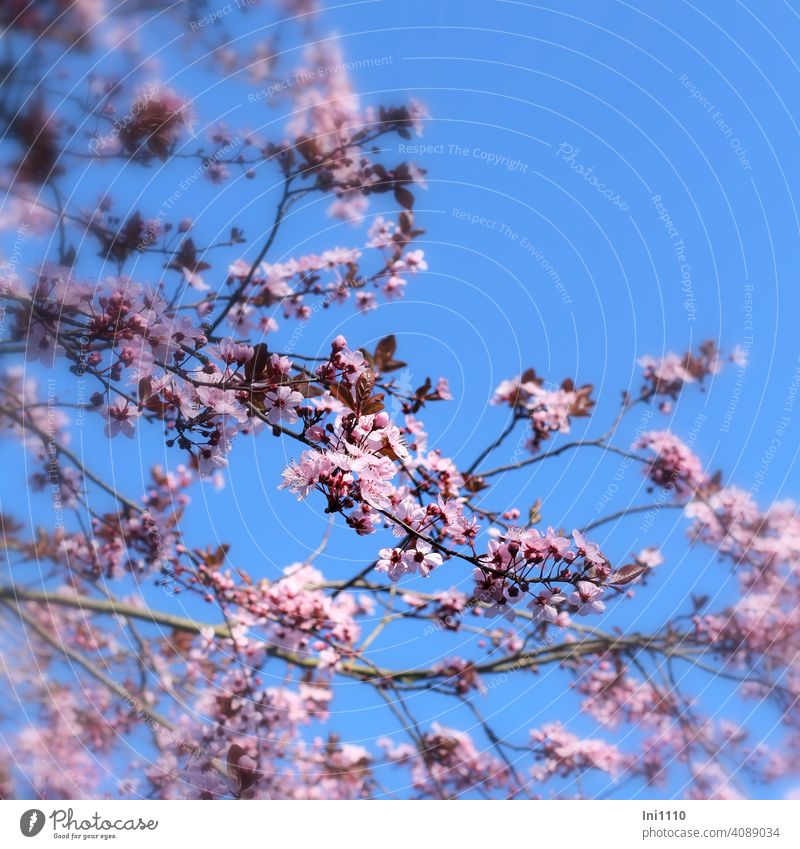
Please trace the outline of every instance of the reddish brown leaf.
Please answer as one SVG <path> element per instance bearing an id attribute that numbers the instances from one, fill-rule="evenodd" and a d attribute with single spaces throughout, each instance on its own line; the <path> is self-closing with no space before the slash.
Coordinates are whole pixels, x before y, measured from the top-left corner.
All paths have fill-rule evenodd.
<path id="1" fill-rule="evenodd" d="M 231 779 L 236 782 L 238 790 L 237 795 L 240 795 L 249 789 L 255 781 L 257 777 L 256 772 L 251 768 L 242 768 L 240 765 L 242 758 L 246 756 L 246 752 L 238 744 L 233 744 L 228 751 L 227 758 L 227 767 L 228 773 Z"/>
<path id="2" fill-rule="evenodd" d="M 395 199 L 405 210 L 412 210 L 414 203 L 414 196 L 409 190 L 401 186 L 396 186 L 394 192 Z"/>
<path id="3" fill-rule="evenodd" d="M 625 585 L 634 581 L 638 578 L 649 568 L 642 564 L 629 564 L 624 566 L 616 572 L 612 573 L 609 577 L 609 583 L 616 585 Z"/>
<path id="4" fill-rule="evenodd" d="M 138 393 L 140 402 L 143 403 L 147 401 L 152 395 L 152 383 L 149 377 L 144 377 L 140 379 L 138 386 Z"/>
<path id="5" fill-rule="evenodd" d="M 246 754 L 243 748 L 237 744 L 232 744 L 229 749 L 227 755 L 227 764 L 228 772 L 231 778 L 236 779 L 238 776 L 238 762 Z"/>
<path id="6" fill-rule="evenodd" d="M 468 476 L 465 480 L 464 486 L 470 493 L 476 493 L 488 488 L 488 484 L 479 476 Z"/>
<path id="7" fill-rule="evenodd" d="M 366 403 L 362 405 L 361 410 L 363 415 L 371 415 L 380 412 L 384 409 L 384 393 L 378 393 L 370 398 Z"/>
<path id="8" fill-rule="evenodd" d="M 305 137 L 301 137 L 296 144 L 296 148 L 308 163 L 312 163 L 316 161 L 318 157 L 318 149 L 315 140 Z"/>
<path id="9" fill-rule="evenodd" d="M 426 377 L 426 380 L 424 384 L 416 389 L 415 394 L 416 398 L 423 399 L 427 395 L 430 390 L 432 385 L 430 377 Z"/>
<path id="10" fill-rule="evenodd" d="M 377 345 L 375 351 L 374 356 L 368 358 L 373 365 L 381 372 L 390 372 L 406 366 L 408 364 L 394 358 L 397 345 L 395 335 L 390 335 L 380 340 Z"/>
<path id="11" fill-rule="evenodd" d="M 254 347 L 254 355 L 245 365 L 245 376 L 248 382 L 252 382 L 261 378 L 266 371 L 270 361 L 270 357 L 267 345 L 264 343 L 257 343 Z"/>
<path id="12" fill-rule="evenodd" d="M 355 397 L 356 405 L 360 407 L 365 402 L 369 399 L 376 380 L 374 372 L 370 369 L 366 369 L 361 375 L 356 382 L 355 393 Z"/>
<path id="13" fill-rule="evenodd" d="M 349 408 L 351 410 L 355 411 L 355 403 L 349 388 L 342 384 L 333 384 L 328 387 L 328 390 L 332 396 Z"/>
<path id="14" fill-rule="evenodd" d="M 153 153 L 163 162 L 167 161 L 169 154 L 169 147 L 160 139 L 156 135 L 149 137 L 148 146 Z"/>
<path id="15" fill-rule="evenodd" d="M 391 334 L 381 339 L 376 346 L 374 358 L 380 368 L 385 361 L 392 359 L 396 351 L 397 344 L 395 335 Z"/>
<path id="16" fill-rule="evenodd" d="M 363 348 L 357 349 L 362 353 L 368 365 L 373 369 L 377 367 L 377 365 L 373 356 L 370 352 Z"/>
<path id="17" fill-rule="evenodd" d="M 293 389 L 297 391 L 306 398 L 310 398 L 317 397 L 323 394 L 323 389 L 316 385 L 304 381 L 292 386 Z"/>

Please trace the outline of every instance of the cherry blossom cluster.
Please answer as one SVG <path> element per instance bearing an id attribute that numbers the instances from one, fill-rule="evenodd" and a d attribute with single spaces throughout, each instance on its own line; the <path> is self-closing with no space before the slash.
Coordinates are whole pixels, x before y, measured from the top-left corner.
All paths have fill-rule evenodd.
<path id="1" fill-rule="evenodd" d="M 488 790 L 506 786 L 509 779 L 507 766 L 492 756 L 481 752 L 468 734 L 433 723 L 430 730 L 422 736 L 419 751 L 406 744 L 395 744 L 388 739 L 380 741 L 387 758 L 392 762 L 411 768 L 411 776 L 415 789 L 423 795 L 438 798 L 456 796 L 463 792 L 477 788 Z"/>
<path id="2" fill-rule="evenodd" d="M 33 471 L 29 478 L 29 485 L 34 492 L 46 491 L 50 493 L 59 507 L 70 508 L 75 505 L 82 488 L 82 481 L 77 469 L 61 462 L 56 445 L 70 445 L 69 419 L 62 409 L 52 403 L 55 399 L 45 395 L 36 377 L 26 373 L 19 366 L 13 366 L 2 371 L 3 386 L 0 390 L 0 435 L 6 435 L 18 439 L 41 465 L 40 469 Z"/>
<path id="3" fill-rule="evenodd" d="M 342 657 L 349 656 L 361 632 L 355 617 L 372 609 L 368 598 L 358 599 L 346 592 L 332 598 L 320 588 L 324 583 L 322 574 L 309 565 L 298 563 L 286 568 L 282 577 L 274 582 L 263 580 L 256 585 L 237 581 L 230 570 L 222 570 L 219 557 L 213 556 L 201 559 L 193 573 L 185 578 L 187 587 L 203 592 L 206 601 L 215 603 L 222 607 L 235 627 L 231 640 L 236 651 L 261 658 L 266 644 L 286 650 L 299 656 L 312 653 L 320 659 L 320 668 L 334 667 Z"/>
<path id="4" fill-rule="evenodd" d="M 61 555 L 69 561 L 72 569 L 84 575 L 98 578 L 117 579 L 128 573 L 143 575 L 155 572 L 163 576 L 167 586 L 174 592 L 179 590 L 173 583 L 173 576 L 180 567 L 183 549 L 179 526 L 180 516 L 190 500 L 186 491 L 196 478 L 184 465 L 168 472 L 157 466 L 151 470 L 151 487 L 142 500 L 141 509 L 110 513 L 93 517 L 91 533 L 78 532 L 65 534 L 60 541 Z"/>
<path id="5" fill-rule="evenodd" d="M 130 119 L 122 122 L 119 126 L 118 138 L 122 148 L 133 157 L 144 157 L 155 156 L 163 162 L 167 160 L 173 147 L 184 132 L 190 131 L 194 120 L 191 104 L 172 89 L 164 86 L 153 86 L 137 93 L 129 110 Z"/>
<path id="6" fill-rule="evenodd" d="M 652 728 L 657 731 L 667 733 L 679 709 L 674 697 L 667 692 L 663 693 L 651 683 L 631 675 L 629 670 L 614 658 L 603 657 L 592 659 L 590 664 L 580 665 L 574 687 L 584 698 L 580 708 L 607 728 L 617 728 L 626 723 Z"/>
<path id="7" fill-rule="evenodd" d="M 598 739 L 582 739 L 566 730 L 560 722 L 553 722 L 531 732 L 531 741 L 537 758 L 540 762 L 531 769 L 535 781 L 546 781 L 556 774 L 565 777 L 583 773 L 588 770 L 597 770 L 614 777 L 631 768 L 631 757 L 621 753 L 617 747 Z"/>
<path id="8" fill-rule="evenodd" d="M 306 53 L 311 67 L 334 69 L 331 73 L 311 76 L 315 84 L 300 89 L 294 96 L 295 114 L 288 128 L 290 135 L 297 140 L 284 148 L 288 156 L 295 149 L 301 158 L 303 180 L 313 180 L 316 187 L 334 194 L 336 198 L 330 209 L 330 214 L 343 220 L 360 221 L 366 209 L 369 194 L 393 192 L 396 201 L 407 210 L 413 206 L 413 196 L 408 187 L 416 183 L 424 185 L 421 170 L 405 163 L 389 169 L 374 161 L 364 148 L 369 142 L 386 132 L 396 132 L 406 139 L 412 130 L 421 133 L 421 123 L 428 115 L 422 105 L 413 100 L 408 107 L 362 108 L 346 73 L 338 71 L 343 65 L 341 50 L 333 39 L 312 45 Z"/>
<path id="9" fill-rule="evenodd" d="M 674 491 L 679 495 L 690 495 L 702 485 L 705 478 L 705 474 L 700 460 L 681 438 L 666 429 L 665 431 L 650 431 L 643 434 L 635 441 L 633 448 L 649 449 L 655 456 L 651 463 L 644 469 L 644 473 L 658 486 Z"/>
<path id="10" fill-rule="evenodd" d="M 700 345 L 696 355 L 689 351 L 682 355 L 670 352 L 659 358 L 648 355 L 639 358 L 638 364 L 642 367 L 646 384 L 646 391 L 654 395 L 663 395 L 676 400 L 681 391 L 686 384 L 701 383 L 708 377 L 715 375 L 721 370 L 722 365 L 717 347 L 713 340 L 708 340 Z"/>
<path id="11" fill-rule="evenodd" d="M 186 769 L 180 769 L 179 751 L 167 746 L 156 763 L 147 769 L 148 778 L 157 789 L 160 797 L 203 799 L 236 798 L 350 799 L 368 796 L 371 788 L 371 755 L 363 748 L 337 741 L 334 737 L 306 742 L 301 735 L 303 727 L 326 718 L 331 694 L 327 688 L 312 684 L 300 684 L 296 690 L 283 687 L 261 687 L 236 672 L 223 677 L 218 686 L 204 690 L 198 706 L 206 720 L 202 724 L 186 721 L 179 731 L 185 739 L 195 741 L 200 757 L 191 757 Z M 207 753 L 219 751 L 220 758 Z"/>
<path id="12" fill-rule="evenodd" d="M 582 616 L 605 611 L 605 604 L 600 598 L 604 591 L 604 585 L 612 574 L 611 565 L 595 543 L 587 541 L 579 531 L 573 531 L 571 539 L 561 535 L 551 528 L 543 533 L 534 528 L 525 529 L 513 528 L 497 533 L 489 543 L 487 554 L 479 559 L 479 566 L 474 570 L 475 598 L 487 606 L 486 616 L 503 615 L 512 622 L 516 615 L 514 604 L 530 595 L 529 606 L 534 620 L 565 625 L 569 622 L 568 610 Z M 569 587 L 565 596 L 557 583 Z"/>
<path id="13" fill-rule="evenodd" d="M 542 378 L 537 376 L 532 368 L 519 376 L 502 382 L 497 388 L 491 404 L 506 404 L 512 408 L 517 416 L 526 417 L 530 423 L 531 435 L 527 444 L 530 451 L 534 453 L 540 450 L 541 444 L 553 434 L 570 432 L 572 418 L 588 416 L 595 403 L 591 400 L 592 385 L 587 385 L 577 388 L 571 379 L 564 380 L 560 387 L 548 387 Z"/>
<path id="14" fill-rule="evenodd" d="M 363 249 L 379 253 L 381 258 L 378 270 L 365 274 L 361 268 L 362 250 L 357 248 L 334 248 L 319 255 L 311 254 L 279 263 L 261 263 L 255 269 L 244 259 L 235 260 L 228 268 L 227 283 L 234 288 L 241 300 L 229 310 L 226 320 L 231 329 L 240 334 L 257 330 L 264 334 L 276 331 L 280 325 L 276 314 L 279 309 L 285 319 L 308 321 L 318 309 L 343 304 L 354 294 L 357 310 L 366 311 L 377 307 L 376 294 L 369 288 L 378 289 L 389 299 L 403 297 L 407 277 L 427 269 L 423 250 L 408 250 L 408 244 L 422 232 L 414 229 L 412 213 L 403 210 L 398 217 L 398 224 L 378 216 L 370 229 L 369 240 Z M 197 264 L 192 256 L 181 268 L 189 282 L 196 289 L 204 290 L 209 288 L 196 270 Z M 207 301 L 198 308 L 200 315 L 207 315 L 213 308 L 213 301 Z"/>
<path id="15" fill-rule="evenodd" d="M 25 340 L 26 359 L 53 367 L 57 358 L 66 357 L 80 374 L 91 373 L 106 392 L 97 391 L 91 399 L 106 421 L 106 435 L 134 437 L 137 420 L 143 417 L 162 420 L 172 443 L 191 452 L 203 475 L 225 466 L 234 437 L 240 432 L 254 433 L 266 425 L 295 424 L 304 397 L 322 394 L 327 385 L 345 373 L 351 388 L 370 367 L 361 352 L 339 353 L 340 361 L 313 375 L 284 356 L 267 353 L 263 342 L 254 347 L 228 336 L 209 346 L 205 326 L 194 323 L 189 315 L 175 315 L 160 292 L 123 277 L 107 279 L 98 290 L 76 278 L 70 269 L 45 265 L 28 290 L 16 273 L 5 278 L 4 287 L 14 321 L 11 338 Z M 304 260 L 307 269 L 339 262 L 332 256 Z M 321 417 L 308 407 L 309 422 Z M 388 429 L 392 440 L 398 441 L 397 429 Z M 427 400 L 445 395 L 429 392 Z"/>
<path id="16" fill-rule="evenodd" d="M 87 51 L 94 46 L 94 42 L 110 34 L 102 25 L 109 20 L 113 5 L 104 0 L 47 0 L 34 4 L 21 0 L 7 0 L 0 10 L 0 26 L 12 33 L 24 35 L 38 41 L 51 39 L 64 48 L 68 46 L 79 51 Z M 310 0 L 281 0 L 281 4 L 290 12 L 300 13 L 310 10 L 315 4 Z M 150 8 L 163 12 L 172 9 L 172 4 L 153 2 Z"/>

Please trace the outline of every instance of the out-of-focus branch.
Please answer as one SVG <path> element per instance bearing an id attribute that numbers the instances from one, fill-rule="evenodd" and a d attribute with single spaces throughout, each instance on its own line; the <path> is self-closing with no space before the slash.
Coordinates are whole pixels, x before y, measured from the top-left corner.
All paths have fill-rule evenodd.
<path id="1" fill-rule="evenodd" d="M 41 624 L 10 600 L 14 596 L 9 596 L 0 591 L 0 604 L 12 611 L 21 619 L 23 623 L 48 644 L 60 652 L 67 658 L 80 666 L 114 693 L 120 695 L 120 688 L 99 666 L 89 659 L 72 649 L 47 631 Z M 139 698 L 135 700 L 141 713 L 168 730 L 175 731 L 175 725 L 159 713 L 147 707 L 143 699 Z"/>
<path id="2" fill-rule="evenodd" d="M 578 641 L 543 645 L 528 651 L 475 665 L 475 671 L 479 673 L 505 673 L 606 652 L 640 649 L 659 652 L 668 655 L 680 650 L 682 659 L 688 659 L 693 652 L 702 652 L 706 647 L 696 643 L 689 632 L 666 635 L 648 634 L 611 635 L 594 629 L 575 627 L 592 635 L 588 638 Z M 7 604 L 22 601 L 56 604 L 93 611 L 103 614 L 129 617 L 155 624 L 164 625 L 176 630 L 198 634 L 209 628 L 217 638 L 230 639 L 232 634 L 226 625 L 214 625 L 130 604 L 115 601 L 21 589 L 11 586 L 0 586 L 0 602 Z M 402 669 L 393 670 L 344 660 L 337 669 L 338 673 L 361 680 L 382 680 L 400 682 L 432 680 L 447 677 L 447 673 L 430 668 Z M 268 655 L 279 658 L 290 664 L 307 669 L 317 669 L 320 664 L 316 658 L 301 656 L 266 642 L 262 646 Z"/>
<path id="3" fill-rule="evenodd" d="M 45 445 L 51 445 L 58 454 L 65 457 L 86 477 L 129 509 L 136 513 L 144 512 L 143 508 L 119 493 L 99 476 L 86 467 L 77 455 L 49 434 L 32 424 L 31 422 L 5 406 L 0 406 L 0 415 L 7 416 L 21 427 L 34 433 L 42 440 Z"/>

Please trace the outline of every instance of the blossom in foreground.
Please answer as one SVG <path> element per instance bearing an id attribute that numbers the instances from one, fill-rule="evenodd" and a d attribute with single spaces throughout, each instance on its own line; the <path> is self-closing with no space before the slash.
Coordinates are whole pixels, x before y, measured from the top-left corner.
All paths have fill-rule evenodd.
<path id="1" fill-rule="evenodd" d="M 408 572 L 408 566 L 403 551 L 397 548 L 384 548 L 380 550 L 380 556 L 376 564 L 376 570 L 387 574 L 390 579 L 394 582 L 399 581 L 402 576 Z"/>
<path id="2" fill-rule="evenodd" d="M 406 552 L 405 558 L 410 570 L 416 569 L 422 577 L 428 577 L 431 571 L 435 568 L 442 565 L 443 561 L 442 555 L 432 550 L 432 546 L 428 543 L 422 540 L 415 541 L 415 548 Z"/>
<path id="3" fill-rule="evenodd" d="M 269 423 L 276 426 L 284 423 L 289 424 L 295 423 L 299 417 L 295 409 L 303 403 L 303 394 L 286 386 L 280 386 L 275 391 L 266 393 L 265 400 L 266 419 Z"/>
<path id="4" fill-rule="evenodd" d="M 556 622 L 559 612 L 557 607 L 567 601 L 566 597 L 557 590 L 545 589 L 534 597 L 528 606 L 532 611 L 534 621 Z"/>
<path id="5" fill-rule="evenodd" d="M 598 598 L 604 591 L 604 589 L 586 581 L 578 581 L 575 590 L 570 596 L 569 603 L 576 608 L 576 614 L 583 616 L 595 613 L 601 613 L 605 611 L 605 604 Z"/>
<path id="6" fill-rule="evenodd" d="M 102 408 L 101 413 L 107 421 L 104 431 L 106 436 L 113 437 L 120 433 L 130 438 L 134 437 L 135 429 L 135 421 L 140 415 L 139 411 L 124 398 L 118 397 L 110 404 Z"/>

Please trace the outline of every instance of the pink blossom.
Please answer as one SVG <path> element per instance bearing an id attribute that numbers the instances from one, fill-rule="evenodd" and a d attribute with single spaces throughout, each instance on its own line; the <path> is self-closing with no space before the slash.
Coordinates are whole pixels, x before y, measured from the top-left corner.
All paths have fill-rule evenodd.
<path id="1" fill-rule="evenodd" d="M 153 90 L 143 89 L 135 100 L 130 110 L 130 120 L 122 125 L 119 136 L 121 140 L 132 153 L 140 152 L 141 146 L 146 145 L 148 150 L 163 161 L 168 157 L 171 147 L 185 129 L 191 129 L 193 117 L 189 103 L 172 90 L 165 87 L 158 87 Z"/>
<path id="2" fill-rule="evenodd" d="M 413 567 L 410 567 L 405 558 L 405 552 L 397 548 L 384 548 L 380 550 L 380 557 L 375 565 L 377 571 L 386 573 L 392 582 L 396 582 Z"/>
<path id="3" fill-rule="evenodd" d="M 229 337 L 221 340 L 219 344 L 212 350 L 224 363 L 231 364 L 243 365 L 248 362 L 254 356 L 254 348 L 248 344 L 238 343 L 233 339 Z"/>
<path id="4" fill-rule="evenodd" d="M 328 456 L 316 451 L 304 451 L 299 463 L 293 462 L 285 468 L 282 474 L 283 481 L 280 487 L 289 489 L 298 495 L 298 500 L 307 497 L 312 488 L 330 473 L 333 468 L 333 464 Z"/>
<path id="5" fill-rule="evenodd" d="M 417 539 L 415 543 L 415 547 L 405 552 L 404 558 L 409 571 L 417 570 L 422 577 L 428 577 L 431 571 L 435 568 L 442 565 L 443 561 L 442 555 L 432 550 L 432 546 L 423 540 Z"/>
<path id="6" fill-rule="evenodd" d="M 576 608 L 575 612 L 579 615 L 583 616 L 595 613 L 602 613 L 605 609 L 605 604 L 598 598 L 604 591 L 604 589 L 586 581 L 577 581 L 575 591 L 569 596 L 569 603 Z"/>
<path id="7" fill-rule="evenodd" d="M 737 345 L 732 350 L 729 356 L 730 361 L 740 368 L 742 369 L 747 368 L 749 361 L 749 350 Z"/>
<path id="8" fill-rule="evenodd" d="M 532 611 L 534 621 L 542 620 L 548 622 L 555 622 L 558 615 L 558 611 L 557 606 L 566 602 L 566 597 L 556 590 L 549 589 L 545 589 L 536 596 L 528 605 Z"/>
<path id="9" fill-rule="evenodd" d="M 448 380 L 444 377 L 440 377 L 437 382 L 435 389 L 435 391 L 441 400 L 452 400 L 453 397 L 450 388 Z"/>
<path id="10" fill-rule="evenodd" d="M 654 483 L 682 494 L 691 494 L 703 483 L 705 476 L 700 460 L 681 439 L 669 431 L 651 431 L 642 435 L 634 444 L 634 448 L 649 448 L 656 456 L 649 468 L 645 471 Z"/>
<path id="11" fill-rule="evenodd" d="M 134 437 L 136 419 L 140 416 L 140 412 L 125 399 L 118 396 L 112 403 L 103 407 L 100 412 L 107 421 L 105 428 L 105 436 L 112 437 L 120 433 L 130 438 Z"/>
<path id="12" fill-rule="evenodd" d="M 636 561 L 650 568 L 653 568 L 660 565 L 664 562 L 664 558 L 659 549 L 654 547 L 644 547 L 635 557 Z"/>
<path id="13" fill-rule="evenodd" d="M 382 290 L 386 297 L 390 299 L 403 297 L 406 285 L 405 280 L 395 274 L 392 274 L 383 285 Z"/>
<path id="14" fill-rule="evenodd" d="M 607 560 L 602 554 L 599 547 L 596 543 L 588 542 L 579 531 L 573 529 L 572 536 L 576 546 L 578 556 L 582 557 L 590 564 L 594 566 L 603 567 L 607 564 Z"/>
<path id="15" fill-rule="evenodd" d="M 531 741 L 538 750 L 542 764 L 531 770 L 536 781 L 544 781 L 555 775 L 581 775 L 588 769 L 596 769 L 615 777 L 626 767 L 630 765 L 631 759 L 625 756 L 614 746 L 597 739 L 583 740 L 568 731 L 557 721 L 531 732 Z"/>
<path id="16" fill-rule="evenodd" d="M 283 423 L 292 424 L 297 421 L 298 417 L 296 410 L 303 402 L 303 395 L 287 386 L 280 386 L 273 392 L 268 392 L 265 397 L 266 420 L 273 425 L 279 425 Z"/>

